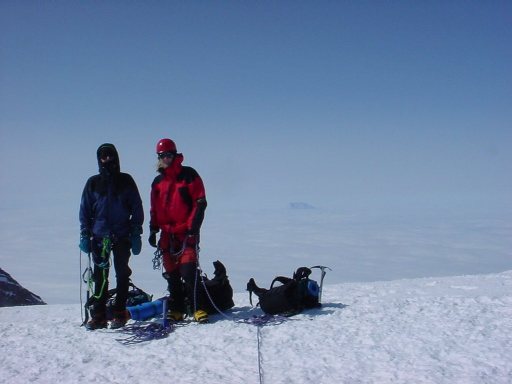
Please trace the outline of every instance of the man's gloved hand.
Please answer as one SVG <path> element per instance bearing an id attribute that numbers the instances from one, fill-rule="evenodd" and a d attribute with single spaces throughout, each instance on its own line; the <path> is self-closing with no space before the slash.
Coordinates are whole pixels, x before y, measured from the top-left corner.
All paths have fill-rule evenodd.
<path id="1" fill-rule="evenodd" d="M 148 240 L 148 241 L 151 246 L 156 248 L 157 246 L 157 242 L 156 235 L 158 232 L 158 230 L 152 229 L 150 230 L 150 234 Z"/>
<path id="2" fill-rule="evenodd" d="M 131 245 L 131 249 L 133 254 L 135 255 L 139 255 L 141 251 L 142 245 L 141 236 L 139 235 L 133 235 L 130 237 Z"/>
<path id="3" fill-rule="evenodd" d="M 141 251 L 142 245 L 141 236 L 142 232 L 142 228 L 140 227 L 135 227 L 137 228 L 132 228 L 130 236 L 131 246 L 132 253 L 135 255 L 139 255 Z"/>
<path id="4" fill-rule="evenodd" d="M 82 252 L 87 253 L 87 254 L 91 252 L 91 236 L 89 231 L 87 230 L 82 230 L 80 236 L 80 240 L 79 247 Z"/>

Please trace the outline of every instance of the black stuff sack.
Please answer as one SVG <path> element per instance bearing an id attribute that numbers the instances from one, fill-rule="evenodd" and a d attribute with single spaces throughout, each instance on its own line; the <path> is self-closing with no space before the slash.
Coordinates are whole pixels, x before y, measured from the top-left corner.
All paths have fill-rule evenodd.
<path id="1" fill-rule="evenodd" d="M 297 269 L 292 278 L 280 276 L 274 278 L 269 289 L 261 288 L 257 286 L 253 278 L 250 279 L 247 285 L 247 289 L 250 294 L 251 305 L 252 304 L 252 292 L 259 298 L 259 307 L 267 314 L 275 315 L 276 314 L 290 316 L 299 313 L 305 309 L 320 307 L 319 296 L 319 287 L 316 281 L 309 279 L 311 273 L 311 269 L 306 267 L 302 267 Z M 281 285 L 274 287 L 275 282 L 281 283 Z"/>
<path id="2" fill-rule="evenodd" d="M 233 290 L 230 284 L 225 267 L 219 260 L 213 262 L 214 268 L 214 276 L 211 280 L 205 275 L 202 276 L 199 286 L 198 293 L 199 297 L 198 301 L 204 304 L 205 309 L 208 314 L 218 313 L 218 310 L 223 311 L 230 309 L 234 306 L 233 297 Z"/>

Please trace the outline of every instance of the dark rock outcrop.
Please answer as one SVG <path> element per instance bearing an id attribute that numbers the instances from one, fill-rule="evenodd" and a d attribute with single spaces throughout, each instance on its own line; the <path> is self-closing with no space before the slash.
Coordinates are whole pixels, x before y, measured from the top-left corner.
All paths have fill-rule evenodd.
<path id="1" fill-rule="evenodd" d="M 31 305 L 42 305 L 46 304 L 41 298 L 23 287 L 5 271 L 0 268 L 0 307 L 20 306 Z"/>

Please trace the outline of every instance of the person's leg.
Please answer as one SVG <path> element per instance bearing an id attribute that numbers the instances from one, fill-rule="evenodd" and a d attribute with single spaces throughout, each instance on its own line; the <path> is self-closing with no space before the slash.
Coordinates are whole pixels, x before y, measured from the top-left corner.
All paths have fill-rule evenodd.
<path id="1" fill-rule="evenodd" d="M 130 250 L 130 242 L 128 238 L 124 238 L 116 241 L 112 247 L 114 267 L 116 275 L 116 295 L 113 307 L 112 306 L 113 318 L 110 325 L 110 329 L 116 329 L 124 326 L 129 318 L 126 308 L 126 303 L 128 296 L 130 277 L 132 273 L 131 269 L 129 268 Z"/>
<path id="2" fill-rule="evenodd" d="M 117 312 L 124 312 L 126 309 L 126 303 L 128 296 L 130 277 L 132 272 L 129 266 L 130 252 L 130 242 L 128 238 L 125 238 L 118 241 L 114 244 L 112 249 L 113 253 L 114 268 L 116 275 L 116 297 L 113 310 Z"/>
<path id="3" fill-rule="evenodd" d="M 174 247 L 172 243 L 172 239 L 171 234 L 163 232 L 160 238 L 159 246 L 162 251 L 163 264 L 165 272 L 162 275 L 167 282 L 167 287 L 169 292 L 168 305 L 168 315 L 171 320 L 182 320 L 185 312 L 185 298 L 182 279 L 180 275 L 179 266 L 174 255 Z"/>
<path id="4" fill-rule="evenodd" d="M 195 248 L 191 248 L 187 247 L 184 252 L 180 260 L 180 273 L 184 281 L 185 289 L 185 294 L 189 301 L 194 318 L 198 322 L 208 322 L 208 316 L 205 308 L 203 295 L 200 294 L 201 290 L 200 284 L 201 284 L 199 273 L 197 266 L 197 254 Z"/>
<path id="5" fill-rule="evenodd" d="M 107 327 L 106 314 L 106 305 L 109 286 L 108 282 L 109 270 L 108 258 L 103 257 L 103 252 L 102 239 L 95 239 L 92 243 L 92 257 L 94 265 L 92 277 L 94 284 L 94 290 L 93 303 L 91 306 L 91 320 L 87 323 L 86 327 L 91 330 Z"/>

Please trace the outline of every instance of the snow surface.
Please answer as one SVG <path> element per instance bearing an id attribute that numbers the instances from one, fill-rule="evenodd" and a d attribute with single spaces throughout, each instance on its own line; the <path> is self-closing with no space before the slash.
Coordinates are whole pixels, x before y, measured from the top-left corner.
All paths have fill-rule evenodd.
<path id="1" fill-rule="evenodd" d="M 282 323 L 260 327 L 233 321 L 261 314 L 261 310 L 250 307 L 247 293 L 235 293 L 235 308 L 227 313 L 232 319 L 217 315 L 211 317 L 211 323 L 206 325 L 191 324 L 177 327 L 166 338 L 127 346 L 116 340 L 130 336 L 122 332 L 110 330 L 86 331 L 81 326 L 79 304 L 59 304 L 43 306 L 0 308 L 0 348 L 0 383 L 192 383 L 197 382 L 242 383 L 512 383 L 512 270 L 504 273 L 435 278 L 423 278 L 382 282 L 329 284 L 324 286 L 323 307 L 317 310 L 309 310 Z"/>

